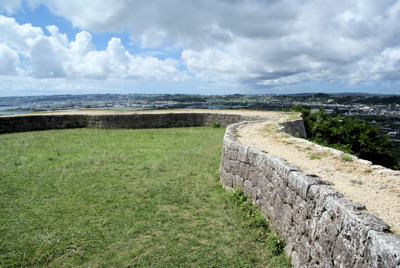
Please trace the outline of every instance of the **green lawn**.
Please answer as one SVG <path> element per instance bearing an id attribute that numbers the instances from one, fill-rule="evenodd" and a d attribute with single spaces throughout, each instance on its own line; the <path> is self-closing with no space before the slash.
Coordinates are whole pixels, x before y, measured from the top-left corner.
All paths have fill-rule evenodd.
<path id="1" fill-rule="evenodd" d="M 266 267 L 288 267 L 288 261 L 284 253 L 276 256 L 268 250 L 267 244 L 260 237 L 259 230 L 248 227 L 241 211 L 232 201 L 229 194 L 221 188 L 217 173 L 224 130 L 220 128 L 201 127 L 195 128 L 132 130 L 75 129 L 20 133 L 0 135 L 0 267 L 29 266 L 114 266 L 118 267 L 139 266 L 174 267 L 178 266 L 213 267 Z"/>

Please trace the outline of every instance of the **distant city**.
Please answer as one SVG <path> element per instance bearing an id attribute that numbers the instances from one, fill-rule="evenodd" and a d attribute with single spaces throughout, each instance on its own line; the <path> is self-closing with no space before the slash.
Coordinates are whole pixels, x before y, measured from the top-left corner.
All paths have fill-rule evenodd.
<path id="1" fill-rule="evenodd" d="M 268 110 L 288 110 L 294 106 L 300 106 L 311 109 L 323 108 L 332 115 L 356 116 L 373 124 L 378 124 L 382 132 L 388 134 L 393 141 L 400 142 L 400 95 L 377 95 L 350 93 L 335 94 L 315 93 L 279 95 L 244 95 L 240 94 L 230 95 L 209 95 L 159 94 L 97 94 L 75 95 L 31 96 L 0 97 L 0 114 L 7 114 L 41 112 L 45 111 L 97 109 L 123 111 L 136 111 L 162 109 L 235 109 Z"/>

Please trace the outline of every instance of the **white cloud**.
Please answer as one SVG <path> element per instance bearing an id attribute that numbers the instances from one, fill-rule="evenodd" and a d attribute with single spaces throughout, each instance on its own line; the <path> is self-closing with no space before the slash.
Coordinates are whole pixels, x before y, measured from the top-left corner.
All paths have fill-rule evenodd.
<path id="1" fill-rule="evenodd" d="M 70 44 L 70 48 L 73 55 L 79 56 L 83 56 L 87 54 L 91 51 L 95 50 L 95 47 L 92 42 L 92 38 L 91 34 L 85 31 L 79 32 L 81 33 L 76 34 L 75 41 L 71 41 Z"/>
<path id="2" fill-rule="evenodd" d="M 390 82 L 391 81 L 400 81 L 400 46 L 387 48 L 378 54 L 372 57 L 364 59 L 358 63 L 354 70 L 350 75 L 351 83 L 355 84 L 361 81 L 381 80 Z"/>
<path id="3" fill-rule="evenodd" d="M 139 38 L 141 41 L 141 47 L 146 48 L 158 48 L 162 46 L 167 35 L 166 32 L 159 29 L 153 28 L 155 29 L 151 29 L 147 32 L 142 34 Z"/>
<path id="4" fill-rule="evenodd" d="M 18 56 L 17 52 L 5 45 L 0 43 L 0 75 L 12 75 L 17 73 L 18 67 L 17 69 L 18 60 Z"/>
<path id="5" fill-rule="evenodd" d="M 30 24 L 25 24 L 21 25 L 16 22 L 14 18 L 12 18 L 0 15 L 0 43 L 6 44 L 15 50 L 19 53 L 25 56 L 29 54 L 30 47 L 29 43 L 34 41 L 35 39 L 40 37 L 44 35 L 42 29 L 38 27 L 34 27 Z"/>
<path id="6" fill-rule="evenodd" d="M 180 0 L 170 1 L 152 0 L 144 2 L 130 1 L 117 1 L 117 4 L 106 1 L 71 1 L 67 3 L 53 1 L 51 7 L 56 13 L 69 19 L 77 26 L 91 30 L 118 30 L 124 27 L 129 30 L 133 41 L 138 41 L 142 47 L 162 47 L 166 44 L 173 43 L 183 49 L 182 58 L 189 70 L 200 78 L 208 80 L 228 80 L 234 83 L 268 84 L 281 83 L 313 79 L 351 79 L 348 73 L 354 73 L 353 67 L 361 68 L 362 63 L 378 60 L 372 56 L 382 53 L 389 47 L 399 46 L 400 1 L 389 0 L 368 2 L 361 0 L 294 1 L 290 0 L 278 1 L 186 1 Z M 384 69 L 391 73 L 400 68 L 389 63 L 390 67 L 376 70 L 376 77 L 384 79 Z M 94 7 L 89 12 L 87 6 Z"/>
<path id="7" fill-rule="evenodd" d="M 81 1 L 75 0 L 70 1 L 54 0 L 40 0 L 41 3 L 45 5 L 54 13 L 67 18 L 72 22 L 74 26 L 86 29 L 90 29 L 96 31 L 118 31 L 122 29 L 123 25 L 123 19 L 121 16 L 125 11 L 127 1 L 134 3 L 135 2 L 123 0 L 118 1 L 110 0 L 104 0 L 100 1 L 96 0 L 85 0 Z M 32 0 L 36 2 L 39 0 Z"/>
<path id="8" fill-rule="evenodd" d="M 8 14 L 9 14 L 13 13 L 19 9 L 20 9 L 21 5 L 21 0 L 0 0 L 0 11 L 4 11 Z"/>
<path id="9" fill-rule="evenodd" d="M 69 41 L 67 35 L 60 33 L 57 27 L 52 25 L 46 27 L 50 36 L 45 35 L 41 28 L 33 27 L 29 24 L 19 25 L 14 19 L 0 15 L 0 41 L 1 57 L 4 61 L 1 65 L 1 73 L 16 74 L 19 61 L 18 53 L 30 62 L 26 66 L 25 74 L 38 78 L 63 78 L 116 79 L 130 79 L 140 81 L 152 80 L 157 81 L 178 81 L 185 78 L 185 74 L 176 69 L 180 62 L 170 59 L 160 60 L 154 57 L 141 57 L 130 54 L 122 44 L 119 38 L 111 38 L 106 49 L 102 51 L 97 51 L 93 43 L 91 34 L 85 30 L 76 35 L 75 40 Z"/>
<path id="10" fill-rule="evenodd" d="M 185 75 L 179 72 L 177 68 L 178 61 L 168 58 L 164 60 L 160 60 L 154 57 L 140 57 L 130 54 L 121 43 L 121 40 L 117 38 L 112 38 L 109 42 L 106 50 L 102 51 L 88 50 L 88 54 L 77 54 L 71 53 L 69 60 L 65 62 L 66 69 L 71 77 L 84 78 L 91 78 L 104 79 L 108 78 L 117 79 L 129 79 L 141 81 L 153 80 L 156 81 L 178 81 L 184 79 Z M 79 42 L 75 42 L 71 47 L 75 50 L 82 51 L 82 49 L 77 49 L 76 46 Z M 86 38 L 84 44 L 84 49 L 89 45 Z"/>
<path id="11" fill-rule="evenodd" d="M 132 79 L 177 81 L 186 76 L 178 71 L 179 60 L 198 78 L 202 80 L 248 86 L 290 84 L 313 80 L 348 80 L 354 83 L 373 79 L 383 83 L 387 80 L 399 80 L 398 49 L 400 45 L 400 0 L 367 1 L 363 0 L 328 0 L 324 1 L 298 0 L 267 1 L 257 0 L 211 0 L 197 1 L 175 0 L 168 1 L 160 0 L 137 1 L 121 0 L 71 0 L 67 1 L 51 0 L 27 0 L 28 5 L 33 6 L 41 3 L 49 7 L 52 12 L 71 21 L 75 27 L 83 29 L 71 42 L 53 26 L 46 28 L 52 34 L 48 38 L 41 30 L 30 25 L 17 25 L 13 19 L 2 16 L 0 22 L 0 41 L 22 55 L 32 55 L 32 74 L 38 77 L 63 76 L 77 78 L 118 79 Z M 128 31 L 132 42 L 140 48 L 164 50 L 168 47 L 174 47 L 182 51 L 181 60 L 170 59 L 161 60 L 155 57 L 142 57 L 129 53 L 119 39 L 111 39 L 106 50 L 97 51 L 92 42 L 90 32 L 115 32 Z M 0 8 L 11 12 L 18 9 L 18 5 L 4 0 L 0 0 Z M 41 61 L 46 63 L 46 67 L 34 60 L 45 52 L 34 46 L 38 44 L 48 48 L 48 55 Z"/>
<path id="12" fill-rule="evenodd" d="M 53 43 L 50 39 L 45 37 L 41 37 L 32 42 L 31 47 L 31 53 L 30 57 L 32 65 L 32 72 L 33 76 L 37 78 L 58 77 L 64 77 L 66 74 L 63 65 L 64 54 L 59 54 L 60 47 L 53 47 Z"/>

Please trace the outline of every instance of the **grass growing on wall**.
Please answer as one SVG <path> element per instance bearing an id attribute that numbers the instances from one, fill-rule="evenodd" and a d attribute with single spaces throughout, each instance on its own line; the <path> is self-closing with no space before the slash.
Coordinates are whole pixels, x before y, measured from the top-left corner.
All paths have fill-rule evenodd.
<path id="1" fill-rule="evenodd" d="M 268 249 L 268 243 L 259 240 L 259 230 L 248 227 L 239 209 L 221 187 L 217 175 L 224 128 L 201 127 L 196 128 L 133 130 L 76 129 L 21 133 L 0 135 L 0 267 L 27 266 L 115 266 L 119 267 L 138 266 L 252 267 L 262 266 L 281 267 L 289 266 L 285 254 L 276 255 Z"/>

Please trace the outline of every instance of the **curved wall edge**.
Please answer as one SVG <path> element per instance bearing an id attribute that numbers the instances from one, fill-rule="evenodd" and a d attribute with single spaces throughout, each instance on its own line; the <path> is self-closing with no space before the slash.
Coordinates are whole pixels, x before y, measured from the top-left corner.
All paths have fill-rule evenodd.
<path id="1" fill-rule="evenodd" d="M 362 211 L 363 205 L 346 198 L 338 191 L 326 185 L 322 179 L 303 172 L 296 166 L 289 164 L 283 159 L 269 155 L 261 150 L 243 145 L 236 139 L 235 130 L 238 125 L 251 123 L 244 120 L 259 120 L 263 118 L 238 115 L 210 113 L 166 113 L 164 114 L 124 114 L 102 115 L 38 115 L 14 117 L 0 117 L 0 134 L 7 133 L 41 130 L 91 127 L 98 128 L 153 128 L 203 126 L 216 122 L 227 127 L 224 138 L 219 172 L 221 182 L 224 188 L 229 189 L 240 187 L 252 198 L 253 202 L 259 204 L 264 214 L 269 216 L 269 220 L 286 243 L 286 251 L 290 257 L 293 267 L 400 267 L 400 238 L 389 233 L 389 227 L 380 219 Z M 281 123 L 284 132 L 301 137 L 304 127 L 302 119 Z"/>
<path id="2" fill-rule="evenodd" d="M 298 120 L 294 120 L 280 123 L 279 125 L 283 126 L 282 127 L 280 130 L 293 136 L 301 138 L 306 138 L 306 132 L 304 123 L 303 119 L 296 119 Z"/>
<path id="3" fill-rule="evenodd" d="M 294 267 L 400 267 L 400 238 L 389 233 L 389 226 L 380 219 L 372 215 L 362 211 L 364 207 L 359 203 L 347 199 L 338 191 L 328 186 L 321 178 L 303 172 L 296 166 L 290 164 L 283 159 L 269 155 L 261 150 L 243 145 L 237 139 L 235 131 L 238 126 L 250 122 L 244 122 L 228 126 L 224 138 L 219 172 L 221 183 L 225 189 L 230 190 L 238 187 L 251 197 L 253 202 L 260 205 L 262 212 L 267 215 L 271 223 L 279 234 L 286 242 L 285 250 L 289 256 Z M 284 130 L 288 131 L 297 129 L 298 120 L 287 122 Z"/>
<path id="4" fill-rule="evenodd" d="M 177 113 L 139 114 L 121 114 L 99 115 L 38 115 L 18 116 L 0 117 L 0 134 L 7 133 L 33 131 L 55 129 L 80 128 L 88 127 L 101 128 L 159 128 L 180 127 L 203 126 L 209 126 L 213 122 L 218 122 L 221 126 L 225 126 L 246 120 L 259 120 L 260 117 L 245 116 L 236 114 L 200 113 Z"/>

